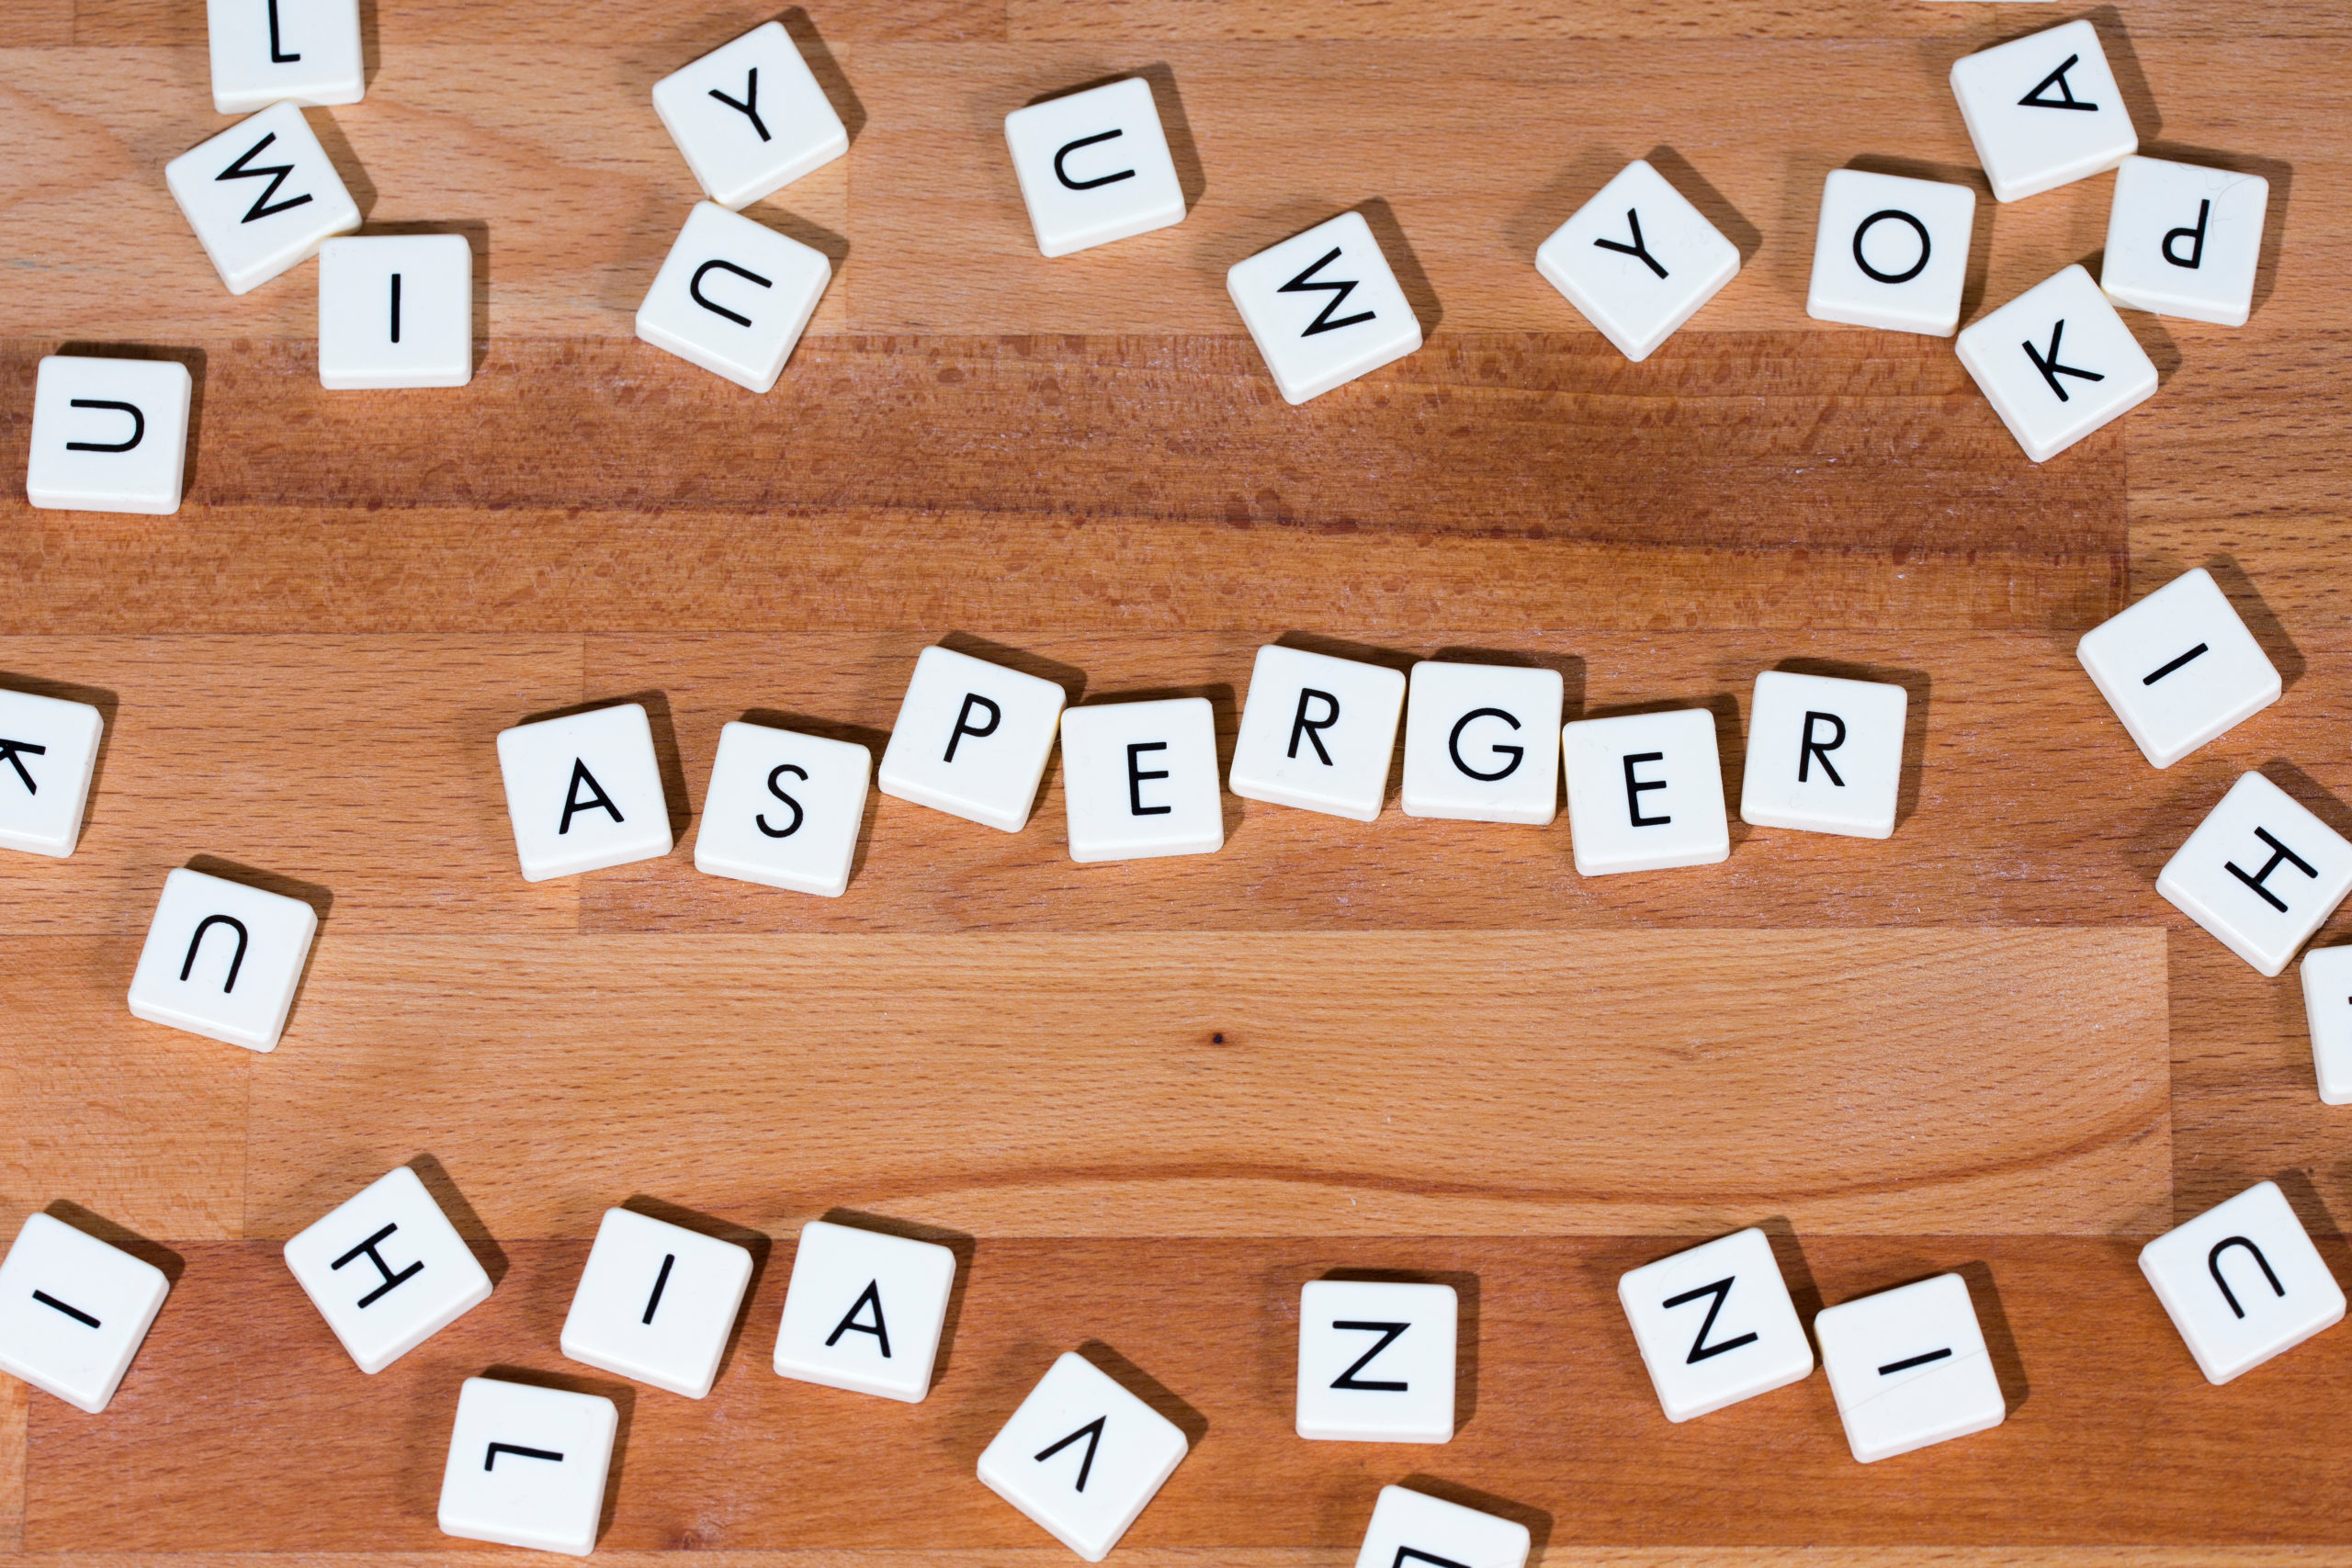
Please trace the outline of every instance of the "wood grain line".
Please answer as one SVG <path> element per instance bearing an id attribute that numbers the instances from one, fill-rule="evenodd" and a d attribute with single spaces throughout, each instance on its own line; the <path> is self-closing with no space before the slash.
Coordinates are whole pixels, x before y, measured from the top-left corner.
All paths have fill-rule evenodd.
<path id="1" fill-rule="evenodd" d="M 29 1385 L 6 1374 L 0 1374 L 0 1552 L 15 1552 L 22 1550 L 28 1452 Z"/>
<path id="2" fill-rule="evenodd" d="M 1894 931 L 890 937 L 347 938 L 315 964 L 286 1043 L 255 1068 L 245 1226 L 253 1235 L 289 1235 L 390 1166 L 430 1152 L 465 1192 L 484 1236 L 591 1235 L 602 1209 L 635 1190 L 687 1191 L 732 1222 L 767 1229 L 846 1203 L 989 1235 L 1705 1233 L 1745 1213 L 1782 1213 L 1808 1232 L 2151 1234 L 2169 1222 L 2172 1161 L 2162 932 L 2056 929 Z M 594 1124 L 595 1139 L 545 1145 L 540 1128 Z"/>

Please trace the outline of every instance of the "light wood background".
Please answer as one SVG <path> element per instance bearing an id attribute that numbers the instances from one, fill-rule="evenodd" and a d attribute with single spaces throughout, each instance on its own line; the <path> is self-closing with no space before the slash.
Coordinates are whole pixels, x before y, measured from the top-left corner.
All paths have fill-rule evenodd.
<path id="1" fill-rule="evenodd" d="M 0 1547 L 76 1568 L 186 1552 L 223 1568 L 443 1560 L 432 1508 L 458 1380 L 493 1366 L 613 1393 L 625 1418 L 603 1556 L 694 1547 L 780 1568 L 1043 1568 L 1068 1556 L 972 1480 L 978 1450 L 1057 1352 L 1082 1345 L 1186 1424 L 1196 1448 L 1120 1551 L 1148 1568 L 1340 1568 L 1381 1484 L 1405 1478 L 1527 1520 L 1547 1564 L 2277 1564 L 2352 1561 L 2352 1330 L 2218 1390 L 2203 1383 L 2134 1267 L 2140 1241 L 2265 1176 L 2279 1179 L 2340 1276 L 2352 1277 L 2352 1114 L 2317 1103 L 2295 983 L 2260 979 L 2154 896 L 2155 870 L 2240 771 L 2255 766 L 2351 829 L 2352 644 L 2343 569 L 2352 14 L 2331 0 L 2154 0 L 2092 10 L 2149 151 L 2266 173 L 2273 207 L 2255 318 L 2240 331 L 2130 315 L 2165 377 L 2157 400 L 2044 468 L 2025 463 L 1941 342 L 1815 324 L 1802 308 L 1822 176 L 1849 163 L 1977 183 L 1945 73 L 1958 55 L 2081 12 L 1927 0 L 906 0 L 787 13 L 855 133 L 851 154 L 752 210 L 834 256 L 838 276 L 780 385 L 756 399 L 630 339 L 629 316 L 696 192 L 647 101 L 654 79 L 769 16 L 763 0 L 368 0 L 368 99 L 313 116 L 374 225 L 453 226 L 477 246 L 481 374 L 464 392 L 322 393 L 314 378 L 314 268 L 229 298 L 174 210 L 160 166 L 214 130 L 198 0 L 16 0 L 0 10 L 0 473 L 20 471 L 35 359 L 65 344 L 136 344 L 191 360 L 201 397 L 187 505 L 168 520 L 0 509 L 0 680 L 98 702 L 109 733 L 80 852 L 0 865 L 0 1228 L 46 1206 L 167 1259 L 178 1283 L 111 1411 L 95 1419 L 0 1379 Z M 880 743 L 916 651 L 941 637 L 1100 694 L 1203 693 L 1229 740 L 1254 647 L 1282 637 L 1390 660 L 1469 649 L 1560 667 L 1576 713 L 1701 701 L 1719 713 L 1733 796 L 1752 677 L 1779 664 L 1900 680 L 1914 696 L 1903 825 L 1883 844 L 1740 829 L 1724 866 L 1585 882 L 1554 829 L 1330 818 L 1228 801 L 1228 847 L 1212 859 L 1080 867 L 1067 860 L 1057 778 L 1017 838 L 876 798 L 851 893 L 832 903 L 697 876 L 688 843 L 719 726 L 745 715 Z M 1661 1420 L 1612 1296 L 1615 1275 L 1697 1236 L 1764 1223 L 1807 1310 L 1951 1267 L 1967 1272 L 2012 1406 L 2002 1429 L 1866 1470 L 1849 1460 L 1822 1379 L 1676 1428 Z M 776 1380 L 765 1366 L 797 1225 L 839 1209 L 946 1236 L 967 1264 L 944 1374 L 911 1408 Z M 1296 1287 L 1337 1268 L 1408 1269 L 1464 1289 L 1466 1421 L 1443 1450 L 1301 1443 L 1289 1431 Z M 628 1200 L 752 1242 L 763 1269 L 718 1389 L 699 1404 L 571 1368 L 555 1337 L 598 1212 Z M 281 1267 L 278 1242 L 390 1165 L 416 1160 L 500 1279 L 491 1302 L 376 1379 L 356 1373 Z M 652 707 L 684 836 L 668 860 L 536 886 L 515 876 L 491 738 L 529 714 L 622 694 Z M 164 873 L 191 863 L 307 896 L 325 919 L 284 1045 L 260 1057 L 130 1020 L 122 994 Z M 2079 632 L 2193 564 L 2211 566 L 2289 677 L 2285 701 L 2169 773 L 2147 768 L 2073 661 Z M 1304 408 L 1280 403 L 1221 290 L 1230 262 L 1348 206 L 1366 207 L 1431 334 L 1421 354 Z M 1195 208 L 1182 227 L 1057 263 L 1035 255 L 1001 141 L 1001 116 L 1042 93 L 1136 70 L 1154 79 Z M 1532 272 L 1533 244 L 1633 155 L 1657 161 L 1741 246 L 1741 276 L 1648 364 L 1624 364 Z M 1980 208 L 1971 314 L 2100 249 L 2110 178 Z"/>

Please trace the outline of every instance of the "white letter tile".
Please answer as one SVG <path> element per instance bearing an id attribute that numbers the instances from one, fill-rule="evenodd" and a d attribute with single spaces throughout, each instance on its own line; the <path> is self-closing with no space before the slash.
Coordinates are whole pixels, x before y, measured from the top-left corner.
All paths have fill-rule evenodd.
<path id="1" fill-rule="evenodd" d="M 1973 143 L 1999 202 L 2016 201 L 2110 169 L 2137 150 L 2137 136 L 2095 28 L 2088 20 L 2077 20 L 1962 58 L 1951 69 L 1951 85 Z"/>
<path id="2" fill-rule="evenodd" d="M 38 364 L 26 483 L 27 499 L 34 507 L 158 515 L 175 514 L 181 505 L 193 384 L 187 368 L 176 361 L 49 355 Z"/>
<path id="3" fill-rule="evenodd" d="M 1186 1456 L 1189 1445 L 1182 1431 L 1081 1357 L 1069 1352 L 1059 1358 L 980 1456 L 977 1470 L 980 1481 L 1087 1562 L 1102 1562 Z"/>
<path id="4" fill-rule="evenodd" d="M 349 237 L 328 241 L 320 250 L 319 365 L 322 386 L 334 389 L 462 387 L 472 375 L 472 254 L 467 239 L 459 233 Z"/>
<path id="5" fill-rule="evenodd" d="M 1418 1491 L 1390 1484 L 1381 1488 L 1355 1568 L 1524 1568 L 1532 1543 L 1530 1530 L 1522 1524 L 1456 1505 Z"/>
<path id="6" fill-rule="evenodd" d="M 1309 1439 L 1439 1444 L 1450 1441 L 1454 1431 L 1458 1299 L 1453 1287 L 1438 1284 L 1323 1280 L 1306 1283 L 1301 1293 L 1295 1425 L 1299 1436 Z"/>
<path id="7" fill-rule="evenodd" d="M 1635 363 L 1646 358 L 1735 277 L 1741 265 L 1737 249 L 1647 162 L 1637 160 L 1622 171 L 1543 243 L 1535 254 L 1536 268 L 1620 351 Z"/>
<path id="8" fill-rule="evenodd" d="M 88 705 L 0 689 L 0 846 L 54 858 L 71 856 L 78 842 L 103 728 L 101 711 Z"/>
<path id="9" fill-rule="evenodd" d="M 956 1256 L 947 1247 L 854 1226 L 815 1220 L 800 1232 L 774 1358 L 774 1371 L 786 1378 L 910 1403 L 922 1402 L 928 1394 L 955 1281 Z"/>
<path id="10" fill-rule="evenodd" d="M 1229 788 L 1238 796 L 1369 822 L 1377 818 L 1383 804 L 1408 682 L 1403 672 L 1382 666 L 1270 645 L 1256 654 L 1229 775 Z"/>
<path id="11" fill-rule="evenodd" d="M 1579 721 L 1562 730 L 1574 863 L 1579 874 L 1589 876 L 1710 864 L 1725 861 L 1730 853 L 1720 758 L 1712 710 L 1694 708 Z"/>
<path id="12" fill-rule="evenodd" d="M 2227 1382 L 2334 1325 L 2346 1315 L 2346 1297 L 2277 1184 L 2264 1180 L 2144 1246 L 2140 1255 L 2141 1269 L 2209 1382 Z"/>
<path id="13" fill-rule="evenodd" d="M 362 216 L 298 106 L 279 101 L 166 164 L 164 174 L 170 191 L 232 295 L 242 295 L 307 260 L 329 239 L 358 228 Z"/>
<path id="14" fill-rule="evenodd" d="M 1101 704 L 1065 709 L 1060 721 L 1069 853 L 1074 861 L 1084 863 L 1216 852 L 1224 844 L 1214 712 L 1205 698 Z"/>
<path id="15" fill-rule="evenodd" d="M 695 869 L 710 874 L 833 898 L 847 891 L 870 781 L 871 753 L 865 746 L 738 721 L 724 726 L 695 837 Z"/>
<path id="16" fill-rule="evenodd" d="M 708 1394 L 752 1274 L 752 1255 L 741 1246 L 625 1209 L 606 1210 L 560 1332 L 560 1351 L 568 1359 L 696 1400 Z"/>
<path id="17" fill-rule="evenodd" d="M 1958 356 L 2030 460 L 2039 463 L 2049 459 L 2154 396 L 2160 383 L 2156 368 L 2085 268 L 2073 265 L 1964 329 L 1955 341 Z"/>
<path id="18" fill-rule="evenodd" d="M 1740 807 L 1741 819 L 1751 825 L 1876 839 L 1889 838 L 1895 825 L 1907 711 L 1907 692 L 1901 685 L 1770 671 L 1758 673 L 1752 702 Z"/>
<path id="19" fill-rule="evenodd" d="M 319 921 L 309 903 L 182 867 L 169 873 L 133 976 L 128 998 L 129 1011 L 140 1019 L 259 1052 L 275 1050 L 300 986 Z"/>
<path id="20" fill-rule="evenodd" d="M 1019 832 L 1028 820 L 1058 728 L 1066 695 L 1061 685 L 934 645 L 921 653 L 877 773 L 880 792 L 1008 832 Z"/>
<path id="21" fill-rule="evenodd" d="M 2265 178 L 2214 168 L 2133 156 L 2124 160 L 2118 172 L 2102 262 L 2101 287 L 2110 297 L 2124 304 L 2160 314 L 2242 327 L 2249 317 L 2260 254 L 2269 186 Z"/>
<path id="22" fill-rule="evenodd" d="M 662 783 L 648 716 L 642 705 L 627 703 L 511 728 L 498 734 L 497 750 L 522 876 L 535 882 L 664 856 L 673 846 Z"/>
<path id="23" fill-rule="evenodd" d="M 161 1269 L 42 1212 L 29 1214 L 0 1266 L 0 1369 L 89 1414 L 102 1413 L 112 1399 L 164 1301 L 170 1283 Z"/>
<path id="24" fill-rule="evenodd" d="M 707 196 L 729 211 L 738 210 L 842 155 L 849 149 L 848 132 L 782 23 L 769 21 L 661 80 L 651 92 L 654 107 Z"/>
<path id="25" fill-rule="evenodd" d="M 605 1397 L 495 1379 L 469 1377 L 461 1386 L 437 1510 L 438 1529 L 454 1538 L 583 1556 L 594 1550 L 617 1423 L 616 1406 Z"/>
<path id="26" fill-rule="evenodd" d="M 1175 224 L 1187 215 L 1182 194 L 1148 81 L 1131 78 L 1018 109 L 1006 117 L 1005 133 L 1019 184 L 1042 254 L 1056 258 Z"/>
<path id="27" fill-rule="evenodd" d="M 2079 638 L 2077 657 L 2133 740 L 2154 766 L 2165 769 L 2280 698 L 2281 677 L 2208 571 L 2201 568 L 2189 570 Z"/>
<path id="28" fill-rule="evenodd" d="M 1421 660 L 1410 671 L 1401 806 L 1408 816 L 1544 826 L 1555 820 L 1558 803 L 1559 755 L 1550 739 L 1560 723 L 1565 698 L 1565 681 L 1557 671 L 1531 667 Z"/>
<path id="29" fill-rule="evenodd" d="M 1285 400 L 1301 404 L 1417 351 L 1424 343 L 1421 328 L 1366 220 L 1350 210 L 1230 267 L 1227 288 Z"/>
<path id="30" fill-rule="evenodd" d="M 831 280 L 831 262 L 822 253 L 710 201 L 695 206 L 635 317 L 638 337 L 758 394 L 771 390 Z"/>
<path id="31" fill-rule="evenodd" d="M 2352 889 L 2352 845 L 2259 773 L 2249 772 L 2240 778 L 2161 871 L 2156 890 L 2265 976 L 2277 976 Z"/>
<path id="32" fill-rule="evenodd" d="M 283 1252 L 289 1269 L 363 1372 L 378 1372 L 491 1296 L 491 1279 L 413 1169 L 399 1166 L 286 1243 Z"/>
<path id="33" fill-rule="evenodd" d="M 1970 254 L 1976 193 L 1969 186 L 1843 168 L 1830 173 L 1825 182 L 1806 310 L 1815 319 L 1949 338 L 1956 332 Z"/>
<path id="34" fill-rule="evenodd" d="M 1632 1270 L 1621 1277 L 1618 1292 L 1667 1419 L 1679 1424 L 1801 1381 L 1812 1373 L 1815 1359 L 1765 1232 L 1751 1227 Z"/>
<path id="35" fill-rule="evenodd" d="M 218 114 L 244 115 L 283 100 L 307 106 L 345 105 L 362 101 L 365 87 L 359 0 L 207 0 L 212 96 Z"/>
<path id="36" fill-rule="evenodd" d="M 1826 1309 L 1814 1319 L 1823 1362 L 1855 1460 L 1870 1463 L 1999 1426 L 2006 1418 L 2006 1404 L 1963 1278 L 1953 1272 Z"/>

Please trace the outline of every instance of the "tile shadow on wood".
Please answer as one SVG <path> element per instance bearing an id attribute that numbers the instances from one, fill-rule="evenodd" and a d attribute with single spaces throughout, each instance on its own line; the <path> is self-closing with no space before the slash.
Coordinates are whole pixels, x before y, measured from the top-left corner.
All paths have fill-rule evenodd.
<path id="1" fill-rule="evenodd" d="M 162 1271 L 171 1284 L 176 1287 L 187 1268 L 182 1255 L 119 1224 L 68 1200 L 51 1201 L 41 1211 L 53 1218 L 145 1262 Z"/>
<path id="2" fill-rule="evenodd" d="M 453 1226 L 476 1255 L 494 1286 L 503 1281 L 509 1269 L 509 1261 L 489 1229 L 436 1156 L 421 1153 L 406 1162 Z"/>

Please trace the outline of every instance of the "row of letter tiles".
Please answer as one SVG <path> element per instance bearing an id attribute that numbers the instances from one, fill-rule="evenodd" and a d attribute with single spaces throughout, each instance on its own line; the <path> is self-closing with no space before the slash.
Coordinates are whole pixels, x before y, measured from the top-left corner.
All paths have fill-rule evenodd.
<path id="1" fill-rule="evenodd" d="M 2007 1409 L 1963 1276 L 1950 1273 L 1827 1307 L 1815 1316 L 1814 1335 L 1855 1460 L 1871 1463 L 2000 1425 Z M 1100 1562 L 1187 1455 L 1183 1431 L 1081 1356 L 1063 1354 L 980 1455 L 978 1478 L 1081 1556 Z M 1768 1236 L 1751 1227 L 1628 1271 L 1619 1297 L 1667 1420 L 1680 1423 L 1804 1380 L 1815 1363 Z M 2343 1319 L 2346 1298 L 2277 1185 L 2264 1181 L 2146 1245 L 2141 1269 L 2204 1376 L 2221 1384 L 2285 1352 Z M 1447 1285 L 1326 1279 L 1301 1287 L 1296 1429 L 1305 1439 L 1442 1443 L 1453 1438 L 1459 1306 Z M 927 1394 L 956 1265 L 939 1245 L 819 1220 L 802 1230 L 775 1348 L 778 1374 L 911 1403 Z M 752 1258 L 740 1246 L 623 1209 L 605 1213 L 562 1331 L 566 1357 L 689 1397 L 702 1398 L 741 1309 Z M 593 1547 L 615 1427 L 608 1400 L 475 1378 L 461 1392 L 440 1505 L 441 1528 L 451 1536 L 584 1554 Z M 398 1168 L 288 1244 L 288 1265 L 364 1371 L 375 1371 L 489 1295 L 490 1282 L 413 1172 Z M 29 1217 L 0 1266 L 0 1367 L 93 1414 L 105 1410 L 169 1290 L 162 1271 L 43 1213 Z M 1463 1562 L 1520 1562 L 1527 1541 L 1509 1525 L 1383 1496 L 1367 1543 L 1451 1542 L 1474 1549 Z"/>

